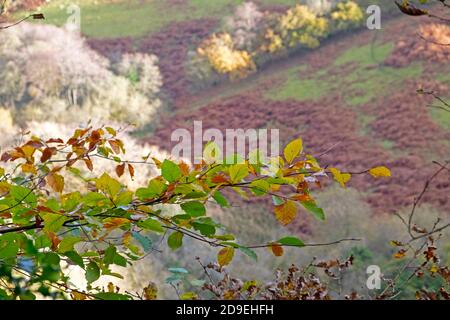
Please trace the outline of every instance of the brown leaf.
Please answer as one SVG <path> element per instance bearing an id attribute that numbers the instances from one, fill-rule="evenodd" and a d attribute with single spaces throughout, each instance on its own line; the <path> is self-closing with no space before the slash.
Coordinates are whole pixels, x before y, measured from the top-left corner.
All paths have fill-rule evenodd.
<path id="1" fill-rule="evenodd" d="M 46 180 L 48 184 L 55 192 L 60 193 L 63 191 L 64 187 L 64 177 L 58 174 L 54 173 L 50 173 L 47 177 Z"/>
<path id="2" fill-rule="evenodd" d="M 115 154 L 120 154 L 121 149 L 120 146 L 120 145 L 117 140 L 109 140 L 108 142 L 112 149 Z"/>
<path id="3" fill-rule="evenodd" d="M 121 177 L 124 173 L 125 167 L 125 163 L 123 163 L 121 164 L 116 166 L 115 170 L 118 177 Z"/>
<path id="4" fill-rule="evenodd" d="M 84 159 L 83 160 L 87 168 L 91 171 L 93 171 L 93 164 L 91 160 L 86 158 Z"/>
<path id="5" fill-rule="evenodd" d="M 50 159 L 56 150 L 55 148 L 51 148 L 47 147 L 42 151 L 42 155 L 40 159 L 41 162 L 43 163 Z"/>
<path id="6" fill-rule="evenodd" d="M 128 164 L 128 170 L 131 178 L 133 178 L 135 174 L 135 170 L 133 166 L 130 164 Z"/>
<path id="7" fill-rule="evenodd" d="M 406 2 L 399 4 L 396 0 L 395 3 L 400 10 L 402 12 L 407 15 L 414 16 L 418 16 L 427 15 L 428 13 L 427 11 L 420 9 Z"/>
<path id="8" fill-rule="evenodd" d="M 271 250 L 274 255 L 278 257 L 282 256 L 284 252 L 284 250 L 282 246 L 278 244 L 271 244 L 270 247 Z"/>

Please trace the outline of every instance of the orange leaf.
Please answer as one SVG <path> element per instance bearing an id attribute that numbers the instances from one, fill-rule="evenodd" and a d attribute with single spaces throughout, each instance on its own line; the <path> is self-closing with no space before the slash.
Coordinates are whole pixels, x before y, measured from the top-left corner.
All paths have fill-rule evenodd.
<path id="1" fill-rule="evenodd" d="M 125 163 L 119 165 L 117 165 L 115 169 L 117 176 L 120 177 L 124 174 L 125 167 Z"/>
<path id="2" fill-rule="evenodd" d="M 26 163 L 21 166 L 21 168 L 23 173 L 26 173 L 37 174 L 37 171 L 34 165 L 29 163 Z"/>
<path id="3" fill-rule="evenodd" d="M 184 162 L 182 161 L 179 163 L 179 167 L 181 171 L 183 176 L 185 176 L 189 175 L 189 166 Z"/>
<path id="4" fill-rule="evenodd" d="M 274 255 L 278 257 L 282 256 L 284 252 L 284 250 L 282 246 L 277 244 L 271 244 L 270 247 L 271 250 Z"/>
<path id="5" fill-rule="evenodd" d="M 220 266 L 224 266 L 229 264 L 232 260 L 234 255 L 234 248 L 230 247 L 224 247 L 226 248 L 221 249 L 218 254 L 218 262 Z"/>
<path id="6" fill-rule="evenodd" d="M 131 178 L 133 178 L 135 174 L 135 170 L 133 166 L 130 164 L 128 164 L 128 170 Z"/>
<path id="7" fill-rule="evenodd" d="M 54 173 L 51 173 L 47 176 L 46 180 L 49 186 L 56 192 L 60 193 L 63 191 L 64 187 L 64 177 L 58 174 Z"/>
<path id="8" fill-rule="evenodd" d="M 111 229 L 111 230 L 119 227 L 129 222 L 129 220 L 125 218 L 111 218 L 104 221 L 103 226 L 107 229 Z"/>
<path id="9" fill-rule="evenodd" d="M 400 249 L 396 254 L 395 252 L 394 256 L 396 259 L 400 259 L 404 257 L 405 257 L 406 253 L 407 250 L 403 249 Z"/>
<path id="10" fill-rule="evenodd" d="M 91 160 L 89 159 L 83 159 L 84 162 L 87 168 L 91 171 L 93 171 L 93 164 Z"/>
<path id="11" fill-rule="evenodd" d="M 61 241 L 54 232 L 47 232 L 47 235 L 49 239 L 50 239 L 52 244 L 51 248 L 54 252 L 56 250 L 58 246 Z"/>
<path id="12" fill-rule="evenodd" d="M 218 174 L 211 178 L 211 182 L 217 184 L 223 183 L 227 183 L 228 181 L 227 177 L 226 176 L 222 174 Z"/>
<path id="13" fill-rule="evenodd" d="M 287 200 L 286 202 L 280 205 L 276 206 L 275 207 L 274 209 L 275 215 L 278 221 L 283 225 L 287 225 L 291 223 L 295 218 L 297 214 L 297 209 L 296 205 L 293 201 Z"/>
<path id="14" fill-rule="evenodd" d="M 314 200 L 307 194 L 297 194 L 293 196 L 292 199 L 295 200 L 302 202 L 309 202 Z"/>

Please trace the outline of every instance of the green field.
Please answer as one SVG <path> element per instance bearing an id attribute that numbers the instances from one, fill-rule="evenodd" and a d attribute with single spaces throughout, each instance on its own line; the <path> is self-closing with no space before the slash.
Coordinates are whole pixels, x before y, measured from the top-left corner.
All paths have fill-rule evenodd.
<path id="1" fill-rule="evenodd" d="M 67 9 L 69 5 L 74 4 L 79 6 L 81 10 L 81 27 L 82 33 L 88 36 L 98 38 L 139 37 L 156 32 L 170 23 L 205 18 L 214 18 L 218 19 L 225 16 L 232 11 L 233 7 L 245 1 L 242 0 L 190 0 L 173 4 L 166 0 L 144 0 L 110 1 L 100 0 L 96 1 L 82 0 L 55 0 L 39 9 L 45 14 L 47 23 L 60 26 L 65 24 L 69 16 Z M 270 1 L 266 0 L 262 3 L 271 4 L 291 5 L 300 2 L 297 0 L 280 0 Z M 26 14 L 22 12 L 15 14 L 19 17 Z"/>

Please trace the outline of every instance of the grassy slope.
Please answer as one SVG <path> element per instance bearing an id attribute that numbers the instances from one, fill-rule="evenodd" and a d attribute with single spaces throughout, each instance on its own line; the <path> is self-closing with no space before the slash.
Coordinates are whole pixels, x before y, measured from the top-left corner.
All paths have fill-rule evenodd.
<path id="1" fill-rule="evenodd" d="M 54 0 L 40 9 L 46 16 L 46 22 L 50 24 L 63 25 L 69 15 L 66 11 L 68 5 L 75 4 L 81 8 L 82 23 L 81 28 L 84 35 L 97 38 L 113 38 L 129 36 L 137 37 L 156 32 L 170 23 L 203 18 L 221 18 L 230 13 L 233 7 L 245 1 L 243 0 L 187 0 L 183 3 L 182 1 L 172 3 L 168 0 L 133 0 L 123 1 L 99 0 L 95 1 L 89 0 Z M 262 0 L 261 3 L 270 4 L 291 5 L 299 2 L 296 0 Z M 16 14 L 23 15 L 23 13 Z"/>

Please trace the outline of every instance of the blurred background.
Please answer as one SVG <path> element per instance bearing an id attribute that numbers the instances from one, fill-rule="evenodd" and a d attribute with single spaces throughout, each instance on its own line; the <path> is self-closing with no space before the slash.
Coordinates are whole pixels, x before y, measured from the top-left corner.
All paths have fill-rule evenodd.
<path id="1" fill-rule="evenodd" d="M 258 243 L 293 233 L 308 242 L 326 242 L 345 237 L 359 237 L 363 241 L 319 248 L 287 249 L 285 256 L 275 259 L 270 252 L 262 252 L 257 263 L 240 254 L 229 268 L 231 273 L 245 279 L 271 280 L 277 267 L 308 264 L 314 256 L 325 259 L 355 256 L 355 266 L 339 285 L 343 291 L 355 290 L 370 295 L 365 285 L 367 265 L 377 264 L 387 274 L 396 265 L 391 259 L 396 250 L 388 242 L 408 237 L 395 213 L 407 214 L 428 177 L 436 170 L 431 161 L 449 159 L 450 113 L 430 106 L 443 106 L 431 96 L 417 93 L 418 89 L 435 92 L 447 102 L 450 95 L 450 47 L 437 45 L 432 42 L 450 43 L 450 27 L 427 17 L 412 18 L 400 14 L 393 1 L 369 0 L 340 1 L 332 0 L 256 0 L 252 2 L 240 0 L 11 0 L 3 22 L 17 20 L 32 12 L 43 12 L 47 20 L 21 24 L 0 33 L 0 144 L 2 148 L 13 145 L 20 131 L 31 130 L 35 135 L 68 136 L 74 127 L 85 124 L 90 120 L 116 126 L 131 126 L 124 138 L 130 160 L 149 154 L 158 158 L 166 156 L 173 146 L 170 137 L 174 129 L 183 128 L 192 131 L 194 121 L 203 121 L 203 128 L 273 128 L 280 129 L 282 144 L 301 135 L 308 153 L 321 156 L 321 165 L 337 166 L 343 170 L 360 171 L 378 165 L 387 165 L 392 171 L 392 179 L 375 180 L 365 177 L 354 177 L 345 191 L 331 182 L 315 192 L 327 216 L 327 221 L 318 223 L 305 213 L 298 216 L 294 223 L 287 227 L 280 227 L 269 208 L 270 201 L 241 201 L 231 195 L 232 207 L 225 210 L 211 206 L 211 213 L 240 238 L 243 243 Z M 150 281 L 157 282 L 163 297 L 174 297 L 175 292 L 163 280 L 171 274 L 166 267 L 184 267 L 195 277 L 201 277 L 201 266 L 194 260 L 197 255 L 204 261 L 214 261 L 216 250 L 198 243 L 189 243 L 177 252 L 154 252 L 128 271 L 123 286 L 140 289 Z M 446 176 L 434 180 L 415 217 L 423 226 L 432 226 L 437 216 L 448 217 L 450 183 Z M 381 7 L 381 29 L 369 30 L 366 25 L 367 9 L 371 4 Z M 126 182 L 133 186 L 143 185 L 156 171 L 147 167 L 137 168 L 137 179 Z M 442 255 L 450 261 L 449 231 L 443 235 Z M 113 170 L 114 164 L 106 164 L 98 170 Z M 300 28 L 304 32 L 297 34 L 288 30 Z M 413 281 L 409 292 L 404 292 L 405 296 L 415 291 Z"/>

